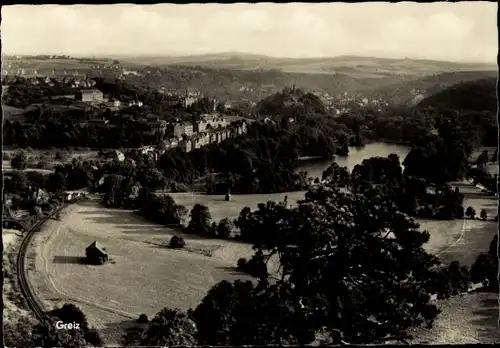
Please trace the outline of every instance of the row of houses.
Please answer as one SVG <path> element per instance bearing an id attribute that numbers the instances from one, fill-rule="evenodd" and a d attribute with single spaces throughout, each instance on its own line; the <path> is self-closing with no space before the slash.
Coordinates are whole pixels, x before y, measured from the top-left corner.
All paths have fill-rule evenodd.
<path id="1" fill-rule="evenodd" d="M 211 129 L 207 131 L 197 133 L 193 133 L 191 137 L 185 137 L 178 141 L 177 145 L 185 152 L 189 152 L 193 150 L 198 149 L 204 146 L 215 143 L 220 143 L 226 139 L 233 138 L 246 133 L 247 131 L 247 127 L 245 122 L 242 121 L 237 124 L 235 123 L 228 127 L 227 128 Z M 168 141 L 161 146 L 166 150 L 175 146 L 175 142 Z"/>
<path id="2" fill-rule="evenodd" d="M 203 132 L 193 133 L 190 135 L 184 134 L 180 137 L 176 136 L 162 140 L 157 146 L 146 146 L 141 148 L 141 152 L 144 154 L 152 154 L 157 157 L 172 149 L 179 148 L 185 152 L 190 152 L 194 150 L 210 144 L 216 143 L 218 144 L 227 139 L 236 137 L 245 134 L 247 131 L 247 124 L 241 120 L 233 123 L 226 128 L 212 129 Z"/>
<path id="3" fill-rule="evenodd" d="M 194 135 L 192 134 L 205 132 L 209 129 L 221 129 L 229 126 L 228 120 L 216 112 L 212 114 L 206 114 L 201 116 L 200 120 L 193 123 L 189 122 L 183 122 L 174 124 L 173 131 L 174 135 L 179 138 L 185 136 L 190 137 Z"/>

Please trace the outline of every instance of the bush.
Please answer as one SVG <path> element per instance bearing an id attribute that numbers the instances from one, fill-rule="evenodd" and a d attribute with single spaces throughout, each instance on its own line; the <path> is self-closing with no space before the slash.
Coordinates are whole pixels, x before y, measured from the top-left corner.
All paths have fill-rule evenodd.
<path id="1" fill-rule="evenodd" d="M 49 163 L 45 161 L 39 161 L 36 165 L 37 168 L 42 169 L 49 169 Z"/>
<path id="2" fill-rule="evenodd" d="M 138 320 L 136 320 L 140 323 L 148 323 L 148 318 L 146 314 L 140 314 Z"/>
<path id="3" fill-rule="evenodd" d="M 267 267 L 264 261 L 264 257 L 261 251 L 257 251 L 254 255 L 248 262 L 245 258 L 240 258 L 237 263 L 238 269 L 254 277 L 262 279 L 266 279 L 268 276 L 268 272 Z"/>
<path id="4" fill-rule="evenodd" d="M 245 271 L 248 261 L 244 258 L 240 258 L 237 262 L 237 266 L 239 270 Z"/>
<path id="5" fill-rule="evenodd" d="M 466 209 L 465 215 L 470 219 L 474 219 L 476 214 L 476 212 L 474 208 L 470 206 Z"/>
<path id="6" fill-rule="evenodd" d="M 221 220 L 220 221 L 217 227 L 217 237 L 225 239 L 230 238 L 233 233 L 235 229 L 234 223 L 229 219 L 225 218 Z"/>
<path id="7" fill-rule="evenodd" d="M 184 239 L 182 238 L 184 237 L 177 236 L 173 236 L 170 241 L 169 246 L 171 248 L 175 249 L 179 249 L 184 248 L 186 244 Z"/>
<path id="8" fill-rule="evenodd" d="M 480 213 L 480 218 L 483 220 L 487 220 L 487 211 L 484 209 L 482 209 Z"/>
<path id="9" fill-rule="evenodd" d="M 55 159 L 61 161 L 65 159 L 65 155 L 60 151 L 57 151 L 55 154 Z"/>
<path id="10" fill-rule="evenodd" d="M 180 193 L 187 192 L 187 187 L 185 184 L 176 182 L 172 182 L 170 185 L 170 191 L 173 193 Z"/>
<path id="11" fill-rule="evenodd" d="M 481 283 L 484 285 L 488 285 L 495 276 L 498 270 L 493 259 L 489 254 L 485 253 L 481 253 L 477 258 L 471 268 L 471 281 L 474 283 Z"/>
<path id="12" fill-rule="evenodd" d="M 98 332 L 94 329 L 90 329 L 86 334 L 85 332 L 84 338 L 86 341 L 96 347 L 103 346 L 103 341 L 101 337 Z"/>
<path id="13" fill-rule="evenodd" d="M 469 284 L 470 277 L 470 273 L 467 267 L 460 265 L 459 261 L 454 261 L 449 264 L 448 271 L 449 279 L 452 290 L 452 294 L 455 295 L 467 291 Z"/>
<path id="14" fill-rule="evenodd" d="M 22 170 L 26 169 L 28 162 L 28 158 L 25 152 L 20 152 L 14 156 L 11 160 L 11 164 L 12 168 L 18 170 Z"/>
<path id="15" fill-rule="evenodd" d="M 490 244 L 489 249 L 487 253 L 481 253 L 478 257 L 473 265 L 472 265 L 470 273 L 471 277 L 471 281 L 475 283 L 482 283 L 487 286 L 493 289 L 498 289 L 498 258 L 500 245 L 498 243 L 498 235 L 495 235 L 493 239 Z"/>

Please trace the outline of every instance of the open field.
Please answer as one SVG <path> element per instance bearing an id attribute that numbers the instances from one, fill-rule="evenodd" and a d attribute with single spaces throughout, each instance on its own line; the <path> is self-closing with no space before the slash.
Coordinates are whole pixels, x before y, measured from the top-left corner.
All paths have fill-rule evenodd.
<path id="1" fill-rule="evenodd" d="M 484 251 L 493 237 L 490 227 L 497 225 L 492 221 L 469 220 L 438 221 L 434 220 L 423 220 L 417 219 L 423 230 L 427 230 L 431 236 L 425 247 L 429 252 L 436 253 L 442 257 L 444 262 L 458 260 L 463 264 L 470 265 L 480 252 Z M 242 209 L 247 206 L 256 210 L 258 203 L 264 203 L 270 200 L 281 202 L 288 196 L 288 202 L 293 206 L 299 200 L 304 198 L 304 191 L 271 194 L 232 195 L 230 202 L 225 201 L 224 195 L 209 195 L 197 193 L 173 193 L 169 194 L 177 203 L 183 205 L 190 211 L 196 203 L 208 206 L 214 222 L 227 217 L 232 219 L 237 218 Z M 483 193 L 478 189 L 466 182 L 454 183 L 465 196 L 464 207 L 470 206 L 474 207 L 478 214 L 482 209 L 486 210 L 490 218 L 497 214 L 498 203 L 496 199 Z M 468 237 L 472 241 L 464 249 L 464 235 L 470 233 L 479 240 Z M 485 244 L 480 240 L 485 239 Z"/>
<path id="2" fill-rule="evenodd" d="M 97 160 L 99 159 L 97 150 L 83 149 L 70 150 L 58 149 L 47 150 L 29 149 L 24 151 L 26 152 L 28 159 L 28 163 L 26 171 L 36 171 L 44 173 L 51 173 L 57 165 L 71 162 L 75 158 L 82 160 Z M 2 171 L 7 172 L 12 170 L 10 159 L 16 155 L 21 150 L 17 149 L 7 148 L 3 150 L 3 164 Z"/>
<path id="3" fill-rule="evenodd" d="M 495 70 L 494 65 L 480 64 L 466 64 L 427 60 L 413 59 L 392 59 L 372 57 L 348 56 L 342 56 L 323 58 L 282 58 L 234 52 L 178 57 L 158 57 L 122 58 L 121 61 L 127 61 L 147 65 L 154 65 L 163 66 L 174 65 L 199 66 L 222 69 L 248 70 L 257 69 L 274 69 L 290 73 L 306 73 L 310 74 L 321 73 L 333 73 L 338 72 L 364 76 L 410 75 L 429 75 L 449 71 L 474 70 Z"/>
<path id="4" fill-rule="evenodd" d="M 448 71 L 495 70 L 495 66 L 491 64 L 473 63 L 459 63 L 418 59 L 395 59 L 355 56 L 343 56 L 319 58 L 285 58 L 234 52 L 186 56 L 170 56 L 116 57 L 123 65 L 132 67 L 139 66 L 168 66 L 173 65 L 198 66 L 222 69 L 248 70 L 259 69 L 268 70 L 277 69 L 291 73 L 331 73 L 341 70 L 352 71 L 356 73 L 379 75 L 391 74 L 412 75 L 433 74 Z M 5 57 L 5 64 L 22 65 L 23 68 L 40 70 L 51 69 L 90 69 L 91 65 L 98 64 L 102 65 L 112 63 L 111 58 L 96 58 L 91 61 L 81 61 L 77 59 L 38 59 Z"/>
<path id="5" fill-rule="evenodd" d="M 18 108 L 2 104 L 2 115 L 4 120 L 15 121 L 17 120 L 22 122 L 23 118 L 24 109 L 20 108 Z"/>
<path id="6" fill-rule="evenodd" d="M 416 339 L 412 343 L 425 344 L 466 344 L 481 343 L 485 344 L 498 343 L 500 339 L 500 330 L 498 326 L 499 310 L 499 298 L 497 293 L 483 292 L 479 290 L 440 303 L 442 312 L 431 330 L 420 329 L 415 332 Z M 457 259 L 463 265 L 471 266 L 479 254 L 488 250 L 491 240 L 498 231 L 497 221 L 465 220 L 462 227 L 462 221 L 433 221 L 421 223 L 422 228 L 428 230 L 431 234 L 431 239 L 427 247 L 429 251 L 434 252 L 440 257 L 443 263 L 449 263 Z M 468 183 L 459 183 L 460 190 L 466 197 L 465 206 L 473 206 L 478 213 L 482 209 L 486 209 L 490 217 L 496 215 L 498 211 L 498 202 L 495 197 L 487 196 Z M 445 247 L 436 248 L 437 245 L 447 245 L 442 242 L 438 244 L 437 240 L 443 240 L 450 244 Z"/>
<path id="7" fill-rule="evenodd" d="M 480 343 L 487 344 L 498 343 L 500 339 L 500 330 L 498 326 L 499 310 L 499 297 L 498 293 L 477 290 L 445 301 L 440 303 L 441 313 L 430 330 L 422 329 L 416 330 L 413 343 L 424 344 L 469 344 Z M 467 221 L 466 228 L 463 235 L 448 247 L 438 253 L 443 262 L 448 263 L 455 260 L 459 260 L 461 264 L 470 266 L 475 260 L 479 253 L 487 251 L 493 236 L 498 233 L 497 222 L 473 220 L 475 221 Z"/>
<path id="8" fill-rule="evenodd" d="M 484 292 L 478 290 L 443 302 L 441 305 L 442 312 L 430 330 L 424 329 L 419 329 L 414 332 L 415 338 L 411 343 L 418 344 L 492 344 L 500 342 L 500 330 L 498 326 L 499 311 L 498 300 L 499 302 L 498 293 Z"/>
<path id="9" fill-rule="evenodd" d="M 71 206 L 60 222 L 51 221 L 43 231 L 36 236 L 34 241 L 33 270 L 28 274 L 36 292 L 49 308 L 67 302 L 73 302 L 82 307 L 89 317 L 89 323 L 103 332 L 108 343 L 117 343 L 116 328 L 143 313 L 152 316 L 165 306 L 185 309 L 193 307 L 202 299 L 211 286 L 224 279 L 250 279 L 234 269 L 238 258 L 252 255 L 251 247 L 245 244 L 226 241 L 201 239 L 194 236 L 184 236 L 189 250 L 172 250 L 165 247 L 174 231 L 145 221 L 131 211 L 105 209 L 96 201 L 90 201 Z M 110 262 L 102 266 L 83 265 L 80 261 L 86 247 L 95 240 L 103 243 L 110 255 Z"/>
<path id="10" fill-rule="evenodd" d="M 71 206 L 60 221 L 52 221 L 35 237 L 29 276 L 33 286 L 48 308 L 71 302 L 80 306 L 88 316 L 90 325 L 99 329 L 107 344 L 118 344 L 121 330 L 131 324 L 141 312 L 151 317 L 163 307 L 188 309 L 196 306 L 210 287 L 222 280 L 245 279 L 249 277 L 236 271 L 234 267 L 239 257 L 250 257 L 253 253 L 249 244 L 183 235 L 188 245 L 185 250 L 172 250 L 165 247 L 172 235 L 182 235 L 168 228 L 147 222 L 129 210 L 103 208 L 97 201 L 86 201 Z M 495 295 L 484 293 L 473 293 L 441 303 L 443 311 L 432 330 L 417 331 L 416 343 L 458 343 L 493 342 L 499 339 L 493 314 L 498 312 L 498 303 L 493 301 Z M 460 221 L 419 221 L 423 229 L 429 230 L 431 238 L 425 249 L 439 255 L 443 262 L 448 263 L 454 260 L 470 266 L 479 253 L 486 250 L 496 230 L 496 223 L 490 221 L 468 220 Z M 223 195 L 209 195 L 185 193 L 171 194 L 177 203 L 184 204 L 189 210 L 196 202 L 209 206 L 214 222 L 226 217 L 236 218 L 243 207 L 256 208 L 257 204 L 268 200 L 283 201 L 286 194 L 291 205 L 303 198 L 304 191 L 267 195 L 233 195 L 231 202 L 225 202 Z M 481 193 L 468 183 L 457 183 L 466 197 L 465 206 L 473 205 L 478 212 L 484 207 L 492 216 L 497 206 L 496 200 Z M 110 262 L 102 266 L 89 266 L 81 263 L 85 248 L 95 240 L 101 242 L 110 254 Z"/>
<path id="11" fill-rule="evenodd" d="M 270 194 L 260 194 L 238 195 L 232 195 L 231 201 L 227 202 L 225 199 L 224 195 L 210 195 L 199 193 L 168 193 L 177 203 L 185 206 L 190 211 L 195 204 L 199 204 L 206 205 L 209 209 L 212 216 L 212 220 L 217 222 L 227 217 L 232 219 L 237 218 L 244 207 L 250 207 L 252 210 L 257 209 L 257 204 L 269 201 L 277 201 L 282 202 L 287 195 L 288 197 L 288 202 L 293 205 L 299 200 L 304 198 L 305 191 L 299 191 L 295 192 Z"/>
<path id="12" fill-rule="evenodd" d="M 44 174 L 49 174 L 53 172 L 53 170 L 51 169 L 47 169 L 48 165 L 46 168 L 27 168 L 23 170 L 26 172 L 35 171 Z M 3 162 L 2 160 L 2 172 L 7 173 L 14 171 L 14 170 L 11 165 L 10 161 L 8 161 L 4 160 Z M 54 165 L 51 166 L 55 166 L 55 163 Z"/>

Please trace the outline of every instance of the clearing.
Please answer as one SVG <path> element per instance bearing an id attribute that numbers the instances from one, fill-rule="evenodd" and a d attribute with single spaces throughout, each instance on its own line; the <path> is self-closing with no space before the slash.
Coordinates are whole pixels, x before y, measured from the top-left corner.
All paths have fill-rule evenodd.
<path id="1" fill-rule="evenodd" d="M 41 150 L 28 148 L 24 150 L 28 158 L 28 162 L 26 171 L 37 171 L 43 173 L 51 173 L 56 165 L 68 163 L 70 162 L 75 158 L 82 160 L 99 160 L 98 151 L 90 149 L 79 149 L 69 150 L 63 149 Z M 20 151 L 19 149 L 5 148 L 3 150 L 3 171 L 11 171 L 11 158 L 15 156 Z"/>
<path id="2" fill-rule="evenodd" d="M 305 191 L 297 191 L 295 192 L 264 194 L 232 195 L 230 201 L 225 201 L 225 195 L 209 195 L 201 193 L 168 193 L 175 201 L 176 203 L 185 206 L 190 211 L 195 204 L 201 204 L 207 206 L 212 216 L 212 220 L 217 222 L 227 217 L 231 219 L 237 218 L 244 207 L 249 207 L 253 210 L 257 209 L 257 205 L 260 203 L 265 203 L 268 201 L 276 201 L 283 202 L 286 196 L 288 196 L 288 202 L 293 205 L 299 200 L 304 199 Z"/>
<path id="3" fill-rule="evenodd" d="M 118 330 L 131 323 L 141 312 L 151 317 L 164 307 L 187 309 L 196 306 L 210 288 L 221 280 L 251 279 L 234 268 L 239 257 L 248 257 L 252 255 L 251 246 L 241 243 L 211 239 L 207 240 L 191 236 L 184 236 L 187 243 L 187 250 L 170 250 L 165 245 L 173 234 L 180 234 L 165 227 L 147 222 L 132 212 L 120 209 L 105 209 L 96 201 L 86 201 L 70 206 L 59 221 L 50 221 L 43 230 L 35 236 L 31 263 L 33 268 L 28 274 L 36 292 L 49 309 L 67 302 L 73 302 L 81 307 L 88 316 L 89 324 L 101 331 L 107 344 L 119 344 Z M 95 240 L 101 242 L 110 254 L 110 262 L 102 266 L 90 266 L 81 263 L 85 248 Z"/>
<path id="4" fill-rule="evenodd" d="M 472 344 L 476 343 L 489 344 L 500 342 L 500 330 L 498 326 L 499 310 L 499 298 L 497 293 L 487 292 L 478 290 L 444 301 L 440 304 L 442 312 L 430 330 L 420 329 L 415 332 L 416 339 L 412 343 L 425 344 Z M 479 254 L 487 251 L 494 235 L 498 233 L 497 221 L 465 220 L 463 221 L 428 221 L 421 223 L 422 228 L 428 230 L 431 234 L 430 242 L 426 245 L 426 249 L 437 254 L 444 264 L 457 260 L 463 265 L 471 266 Z M 475 187 L 468 183 L 454 183 L 465 196 L 464 206 L 473 206 L 478 214 L 481 209 L 486 209 L 490 218 L 498 213 L 498 200 L 494 197 L 488 196 Z"/>
<path id="5" fill-rule="evenodd" d="M 88 316 L 89 324 L 99 330 L 107 344 L 119 344 L 121 331 L 133 322 L 141 312 L 150 317 L 164 307 L 185 309 L 195 307 L 211 287 L 221 280 L 251 279 L 245 275 L 236 271 L 234 267 L 240 257 L 250 257 L 253 253 L 249 244 L 183 235 L 188 247 L 183 250 L 172 250 L 165 247 L 172 235 L 182 234 L 160 225 L 150 223 L 130 211 L 121 209 L 106 209 L 96 200 L 80 202 L 70 206 L 60 221 L 50 221 L 34 240 L 34 251 L 31 255 L 31 269 L 29 276 L 35 289 L 48 308 L 71 302 L 78 304 Z M 417 331 L 417 343 L 485 343 L 496 342 L 500 337 L 493 314 L 498 312 L 498 303 L 494 301 L 495 294 L 475 292 L 441 303 L 443 311 L 432 330 Z M 425 246 L 428 250 L 436 253 L 446 262 L 458 260 L 465 265 L 470 265 L 480 252 L 486 251 L 496 229 L 496 224 L 490 221 L 466 220 L 462 221 L 421 221 L 422 227 L 431 233 L 431 241 Z M 243 207 L 256 208 L 257 204 L 271 200 L 282 201 L 286 195 L 290 203 L 294 204 L 303 197 L 304 191 L 280 194 L 244 195 L 233 195 L 231 202 L 226 202 L 223 196 L 186 193 L 171 194 L 177 203 L 184 204 L 189 210 L 196 202 L 209 206 L 214 222 L 226 217 L 236 218 Z M 102 266 L 89 266 L 81 263 L 85 248 L 96 239 L 107 248 L 111 261 Z M 483 207 L 493 211 L 497 204 L 494 198 L 483 195 L 471 185 L 462 184 L 467 197 L 466 206 L 471 205 L 478 211 Z"/>
<path id="6" fill-rule="evenodd" d="M 2 104 L 2 110 L 3 118 L 4 120 L 8 120 L 14 122 L 14 121 L 18 121 L 22 122 L 24 118 L 23 113 L 24 115 L 24 109 Z"/>

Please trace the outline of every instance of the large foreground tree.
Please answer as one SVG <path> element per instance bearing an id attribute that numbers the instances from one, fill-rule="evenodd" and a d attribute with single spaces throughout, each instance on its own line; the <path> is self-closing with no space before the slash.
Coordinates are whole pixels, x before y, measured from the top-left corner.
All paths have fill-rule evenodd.
<path id="1" fill-rule="evenodd" d="M 406 338 L 408 328 L 425 323 L 430 326 L 440 311 L 431 299 L 432 295 L 446 296 L 450 293 L 449 284 L 437 258 L 427 253 L 422 246 L 430 238 L 427 232 L 419 230 L 419 226 L 413 219 L 398 211 L 391 199 L 379 189 L 369 189 L 360 194 L 341 193 L 336 187 L 320 185 L 310 189 L 305 199 L 292 210 L 280 204 L 269 204 L 255 213 L 245 214 L 246 223 L 239 221 L 240 228 L 251 228 L 254 233 L 254 249 L 263 253 L 266 260 L 278 258 L 280 271 L 256 287 L 240 284 L 220 284 L 213 288 L 194 313 L 202 344 L 222 344 L 311 343 L 319 332 L 327 333 L 334 343 L 373 343 Z"/>
<path id="2" fill-rule="evenodd" d="M 141 336 L 140 341 L 140 345 L 147 346 L 189 346 L 196 345 L 196 332 L 197 332 L 195 323 L 189 318 L 187 314 L 181 311 L 164 308 L 152 319 L 144 333 Z"/>
<path id="3" fill-rule="evenodd" d="M 39 324 L 33 329 L 32 338 L 32 347 L 55 347 L 78 348 L 84 347 L 88 345 L 85 339 L 83 330 L 72 330 L 56 329 L 55 320 L 47 324 Z"/>

